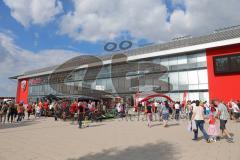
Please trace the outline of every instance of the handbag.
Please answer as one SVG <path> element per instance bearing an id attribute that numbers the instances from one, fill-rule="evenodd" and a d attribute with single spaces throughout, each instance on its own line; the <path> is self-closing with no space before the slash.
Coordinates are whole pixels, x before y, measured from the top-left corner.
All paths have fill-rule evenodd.
<path id="1" fill-rule="evenodd" d="M 197 130 L 197 128 L 195 120 L 192 120 L 191 123 L 192 128 L 191 126 L 193 132 L 193 130 Z"/>

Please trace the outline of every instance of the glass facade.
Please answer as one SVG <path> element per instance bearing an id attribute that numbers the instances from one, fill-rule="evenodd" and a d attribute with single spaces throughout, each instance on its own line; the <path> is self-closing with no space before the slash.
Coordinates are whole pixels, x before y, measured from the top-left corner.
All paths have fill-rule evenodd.
<path id="1" fill-rule="evenodd" d="M 146 72 L 143 76 L 142 71 L 136 71 L 138 72 L 128 74 L 124 76 L 122 74 L 121 64 L 115 69 L 120 73 L 115 74 L 110 71 L 115 72 L 110 65 L 103 66 L 100 71 L 97 75 L 97 77 L 93 74 L 89 73 L 84 69 L 78 70 L 71 73 L 72 74 L 67 76 L 60 73 L 60 76 L 66 76 L 63 81 L 56 79 L 56 83 L 52 83 L 52 87 L 48 83 L 49 75 L 34 78 L 30 79 L 29 98 L 30 101 L 43 96 L 51 94 L 58 95 L 58 96 L 73 95 L 77 96 L 82 94 L 76 89 L 82 86 L 86 86 L 93 89 L 105 91 L 109 93 L 114 94 L 118 93 L 119 96 L 124 95 L 128 95 L 132 96 L 136 92 L 137 88 L 141 91 L 155 91 L 163 93 L 170 96 L 173 100 L 182 100 L 184 91 L 188 91 L 188 99 L 194 100 L 197 99 L 204 100 L 208 100 L 208 82 L 206 58 L 206 52 L 198 52 L 196 53 L 184 54 L 175 56 L 163 57 L 158 57 L 150 59 L 142 60 L 134 63 L 140 63 L 148 62 L 161 65 L 166 67 L 167 71 L 162 72 L 162 70 L 151 72 Z M 34 83 L 36 78 L 38 79 L 38 83 Z M 64 94 L 60 92 L 61 90 L 65 90 Z M 54 89 L 53 88 L 57 88 L 58 92 Z M 65 86 L 61 84 L 68 84 Z"/>

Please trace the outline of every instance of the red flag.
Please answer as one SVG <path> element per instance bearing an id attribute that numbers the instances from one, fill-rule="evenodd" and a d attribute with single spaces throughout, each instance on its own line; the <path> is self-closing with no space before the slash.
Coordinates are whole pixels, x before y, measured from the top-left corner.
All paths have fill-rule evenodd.
<path id="1" fill-rule="evenodd" d="M 182 106 L 185 106 L 187 102 L 187 91 L 184 91 L 183 100 L 182 104 L 184 105 Z"/>

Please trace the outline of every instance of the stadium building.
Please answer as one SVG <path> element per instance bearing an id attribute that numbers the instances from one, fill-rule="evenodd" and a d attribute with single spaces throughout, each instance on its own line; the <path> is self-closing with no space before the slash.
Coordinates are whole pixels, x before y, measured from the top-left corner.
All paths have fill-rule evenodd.
<path id="1" fill-rule="evenodd" d="M 232 27 L 225 29 L 216 31 L 210 34 L 197 37 L 191 37 L 179 38 L 166 43 L 151 45 L 139 48 L 101 56 L 102 64 L 101 68 L 95 77 L 84 78 L 87 69 L 85 65 L 76 67 L 74 72 L 71 72 L 71 76 L 66 76 L 67 68 L 63 71 L 58 71 L 58 76 L 63 78 L 55 79 L 54 83 L 49 84 L 50 75 L 55 72 L 59 66 L 55 66 L 26 72 L 20 75 L 10 78 L 17 79 L 18 83 L 16 98 L 17 103 L 22 100 L 26 103 L 30 101 L 35 101 L 40 98 L 52 94 L 61 97 L 77 97 L 86 96 L 78 90 L 76 92 L 74 88 L 85 85 L 94 90 L 106 91 L 110 96 L 132 97 L 136 92 L 151 91 L 156 91 L 168 96 L 175 100 L 182 100 L 185 94 L 188 100 L 194 100 L 196 99 L 205 100 L 216 98 L 226 101 L 233 99 L 240 99 L 240 36 L 240 27 Z M 147 87 L 143 85 L 137 88 L 132 85 L 131 77 L 139 77 L 142 71 L 138 71 L 125 75 L 120 73 L 125 73 L 126 69 L 121 61 L 113 63 L 112 57 L 121 53 L 127 55 L 127 63 L 141 63 L 150 62 L 154 64 L 158 64 L 164 66 L 165 70 L 159 69 L 145 73 L 145 80 L 141 78 L 142 84 L 147 82 L 153 85 Z M 61 92 L 62 83 L 66 84 L 69 88 Z M 170 87 L 161 86 L 162 83 L 170 84 Z M 115 69 L 113 70 L 113 64 Z M 94 68 L 100 68 L 96 66 Z"/>

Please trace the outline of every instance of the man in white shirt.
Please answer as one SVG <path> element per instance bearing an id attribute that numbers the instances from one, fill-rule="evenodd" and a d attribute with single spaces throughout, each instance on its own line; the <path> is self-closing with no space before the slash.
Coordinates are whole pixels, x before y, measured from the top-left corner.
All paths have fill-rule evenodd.
<path id="1" fill-rule="evenodd" d="M 176 102 L 174 106 L 175 110 L 175 119 L 178 120 L 179 120 L 180 108 L 180 102 Z"/>
<path id="2" fill-rule="evenodd" d="M 238 120 L 239 116 L 239 111 L 240 111 L 238 106 L 235 102 L 231 101 L 231 103 L 232 107 L 235 120 Z"/>

